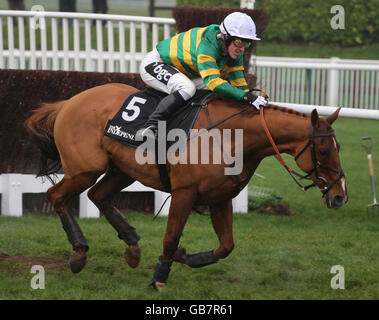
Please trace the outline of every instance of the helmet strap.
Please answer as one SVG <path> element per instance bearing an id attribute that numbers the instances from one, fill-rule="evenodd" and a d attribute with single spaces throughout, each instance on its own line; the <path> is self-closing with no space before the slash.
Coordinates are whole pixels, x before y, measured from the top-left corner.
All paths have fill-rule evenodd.
<path id="1" fill-rule="evenodd" d="M 224 22 L 222 22 L 223 27 L 226 32 L 227 36 L 226 38 L 224 34 L 224 40 L 226 47 L 230 47 L 229 46 L 231 43 L 233 39 L 233 38 L 229 33 L 225 26 Z"/>
<path id="2" fill-rule="evenodd" d="M 221 50 L 221 54 L 222 56 L 226 56 L 228 54 L 227 51 L 228 46 L 226 42 L 227 42 L 227 36 L 221 32 L 217 34 L 217 39 L 221 40 L 219 44 Z"/>
<path id="3" fill-rule="evenodd" d="M 228 35 L 225 39 L 225 43 L 226 47 L 229 47 L 233 40 L 233 37 L 229 36 Z"/>

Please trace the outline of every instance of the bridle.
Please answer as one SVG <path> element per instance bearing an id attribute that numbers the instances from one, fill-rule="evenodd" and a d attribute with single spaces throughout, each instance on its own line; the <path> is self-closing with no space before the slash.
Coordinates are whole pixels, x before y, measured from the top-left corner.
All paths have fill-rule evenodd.
<path id="1" fill-rule="evenodd" d="M 312 187 L 316 186 L 315 182 L 304 187 L 296 178 L 297 176 L 301 180 L 311 180 L 310 177 L 314 172 L 316 179 L 322 180 L 325 185 L 323 189 L 320 189 L 324 197 L 344 176 L 344 171 L 322 165 L 317 159 L 316 154 L 314 140 L 315 138 L 328 137 L 333 137 L 335 133 L 334 130 L 327 133 L 321 134 L 314 134 L 312 125 L 310 125 L 310 131 L 308 137 L 308 142 L 298 154 L 294 156 L 295 161 L 309 148 L 311 153 L 312 167 L 311 171 L 304 175 L 297 172 L 288 166 L 285 162 L 281 156 L 279 151 L 270 133 L 264 118 L 264 108 L 260 108 L 260 115 L 262 124 L 267 136 L 275 151 L 275 156 L 280 163 L 284 166 L 298 186 L 302 188 L 305 191 Z M 338 173 L 339 175 L 329 186 L 326 179 L 319 174 L 319 169 L 327 170 Z"/>
<path id="2" fill-rule="evenodd" d="M 344 176 L 344 171 L 333 168 L 327 166 L 321 165 L 319 161 L 317 161 L 315 147 L 314 142 L 314 138 L 331 137 L 335 135 L 334 130 L 324 134 L 313 134 L 313 125 L 310 126 L 310 131 L 309 135 L 308 142 L 302 150 L 294 157 L 296 162 L 299 157 L 308 147 L 310 148 L 312 164 L 312 170 L 303 178 L 306 179 L 314 172 L 316 178 L 323 181 L 325 185 L 324 189 L 321 190 L 323 196 L 329 192 Z M 331 185 L 328 185 L 325 178 L 322 177 L 319 173 L 319 169 L 322 169 L 338 173 L 338 177 L 335 179 Z M 314 182 L 311 186 L 315 186 Z"/>

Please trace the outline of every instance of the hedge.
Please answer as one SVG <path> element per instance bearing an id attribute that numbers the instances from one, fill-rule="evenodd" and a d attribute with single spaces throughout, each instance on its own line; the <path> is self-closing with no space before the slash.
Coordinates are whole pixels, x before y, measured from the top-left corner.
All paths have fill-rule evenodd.
<path id="1" fill-rule="evenodd" d="M 173 16 L 176 21 L 177 32 L 181 32 L 189 30 L 190 28 L 207 26 L 211 24 L 221 24 L 225 17 L 229 14 L 236 11 L 243 12 L 249 15 L 255 21 L 258 36 L 262 36 L 262 35 L 268 24 L 271 16 L 263 9 L 244 9 L 225 7 L 215 7 L 185 6 L 173 8 Z"/>
<path id="2" fill-rule="evenodd" d="M 138 74 L 105 73 L 89 72 L 46 71 L 28 70 L 3 70 L 0 70 L 0 148 L 1 152 L 0 167 L 0 173 L 12 173 L 35 174 L 38 172 L 39 164 L 39 152 L 32 140 L 32 138 L 26 131 L 23 123 L 30 114 L 31 110 L 38 107 L 43 102 L 52 102 L 67 99 L 80 92 L 95 86 L 112 82 L 118 82 L 132 85 L 140 89 L 142 89 L 146 87 Z"/>
<path id="3" fill-rule="evenodd" d="M 306 0 L 288 0 L 284 1 L 270 0 L 258 0 L 254 3 L 256 8 L 262 8 L 268 11 L 271 17 L 270 22 L 264 35 L 264 39 L 282 42 L 312 42 L 324 44 L 335 43 L 345 46 L 349 46 L 365 44 L 372 44 L 379 41 L 379 19 L 378 0 L 341 0 L 337 1 L 333 0 L 312 1 Z M 331 20 L 337 13 L 331 13 L 331 8 L 338 4 L 344 8 L 345 18 L 345 29 L 341 29 L 333 30 L 331 26 Z"/>

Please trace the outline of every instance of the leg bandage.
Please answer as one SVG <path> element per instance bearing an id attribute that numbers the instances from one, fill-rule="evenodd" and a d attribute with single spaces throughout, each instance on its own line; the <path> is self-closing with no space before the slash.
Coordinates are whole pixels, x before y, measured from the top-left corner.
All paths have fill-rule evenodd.
<path id="1" fill-rule="evenodd" d="M 137 232 L 135 228 L 129 224 L 125 217 L 115 208 L 113 206 L 108 212 L 104 213 L 105 217 L 116 230 L 118 233 L 118 237 L 123 240 L 129 245 L 136 245 L 140 239 L 141 237 Z"/>
<path id="2" fill-rule="evenodd" d="M 67 235 L 69 241 L 74 247 L 74 244 L 78 243 L 83 246 L 85 246 L 87 251 L 89 248 L 87 241 L 75 219 L 67 212 L 63 213 L 65 214 L 60 215 L 60 219 L 63 227 Z"/>
<path id="3" fill-rule="evenodd" d="M 162 259 L 162 257 L 161 255 L 158 259 L 157 264 L 156 264 L 154 273 L 153 278 L 150 284 L 154 284 L 155 282 L 166 283 L 167 280 L 169 275 L 171 266 L 172 264 L 172 260 L 170 260 L 166 261 Z"/>
<path id="4" fill-rule="evenodd" d="M 197 252 L 199 253 L 187 254 L 186 257 L 186 264 L 191 267 L 193 268 L 197 268 L 201 267 L 215 263 L 217 263 L 219 259 L 214 255 L 213 250 L 209 250 L 211 251 Z"/>

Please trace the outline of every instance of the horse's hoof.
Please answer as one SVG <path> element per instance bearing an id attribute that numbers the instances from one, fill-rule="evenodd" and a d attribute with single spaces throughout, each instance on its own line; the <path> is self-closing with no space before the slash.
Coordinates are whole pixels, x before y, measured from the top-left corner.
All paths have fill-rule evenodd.
<path id="1" fill-rule="evenodd" d="M 131 245 L 130 247 L 126 248 L 125 253 L 125 259 L 128 264 L 131 268 L 135 268 L 138 267 L 140 261 L 141 255 L 141 251 L 138 245 Z"/>
<path id="2" fill-rule="evenodd" d="M 185 264 L 186 264 L 186 249 L 182 247 L 178 247 L 175 253 L 174 254 L 173 259 L 175 262 L 179 262 Z"/>
<path id="3" fill-rule="evenodd" d="M 158 291 L 160 292 L 164 290 L 166 286 L 166 284 L 164 283 L 158 282 L 156 281 L 152 283 L 153 288 Z"/>
<path id="4" fill-rule="evenodd" d="M 73 273 L 78 273 L 83 269 L 86 264 L 86 256 L 85 252 L 77 251 L 72 254 L 69 260 L 69 264 L 70 268 Z"/>

